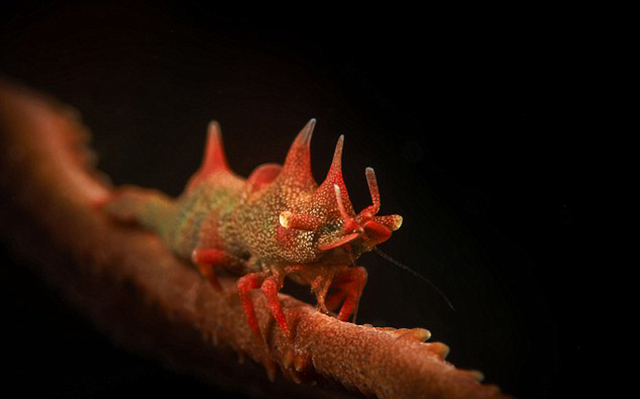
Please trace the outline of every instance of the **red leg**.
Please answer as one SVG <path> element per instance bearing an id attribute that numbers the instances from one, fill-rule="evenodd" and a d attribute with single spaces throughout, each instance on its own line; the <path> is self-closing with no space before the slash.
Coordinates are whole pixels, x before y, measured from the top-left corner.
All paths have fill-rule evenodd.
<path id="1" fill-rule="evenodd" d="M 213 288 L 217 291 L 222 291 L 222 287 L 219 282 L 216 275 L 214 270 L 213 265 L 205 263 L 196 263 L 198 267 L 200 272 L 209 282 Z"/>
<path id="2" fill-rule="evenodd" d="M 334 309 L 330 307 L 328 309 L 325 299 L 328 291 L 333 279 L 333 274 L 327 275 L 321 275 L 317 276 L 311 284 L 311 289 L 315 294 L 317 302 L 317 309 L 324 313 L 329 313 L 329 309 Z M 329 297 L 329 301 L 332 299 Z"/>
<path id="3" fill-rule="evenodd" d="M 329 310 L 333 311 L 338 308 L 338 306 L 342 303 L 347 293 L 340 289 L 338 289 L 330 294 L 327 298 L 325 304 L 326 302 L 326 306 Z"/>
<path id="4" fill-rule="evenodd" d="M 264 293 L 266 297 L 268 305 L 276 321 L 287 339 L 291 339 L 291 335 L 289 327 L 284 314 L 277 294 L 282 285 L 282 278 L 278 279 L 276 277 L 272 276 L 265 279 L 265 280 L 262 284 L 261 289 Z"/>
<path id="5" fill-rule="evenodd" d="M 256 288 L 260 286 L 267 299 L 267 303 L 275 319 L 285 336 L 290 340 L 291 334 L 277 294 L 280 288 L 282 288 L 284 277 L 288 274 L 299 270 L 303 267 L 299 265 L 295 265 L 285 267 L 281 269 L 272 270 L 273 276 L 265 277 L 269 272 L 250 273 L 245 275 L 239 279 L 237 285 L 241 301 L 248 323 L 256 336 L 261 338 L 258 322 L 251 297 L 249 291 Z"/>
<path id="6" fill-rule="evenodd" d="M 338 276 L 334 282 L 338 291 L 331 295 L 328 301 L 330 306 L 337 306 L 342 298 L 345 298 L 337 318 L 342 321 L 347 321 L 352 314 L 355 319 L 361 295 L 367 280 L 367 273 L 365 267 L 354 267 L 349 269 Z"/>
<path id="7" fill-rule="evenodd" d="M 192 260 L 198 267 L 202 275 L 207 278 L 214 289 L 221 291 L 222 289 L 214 270 L 215 267 L 235 265 L 242 260 L 221 250 L 210 248 L 195 248 L 192 254 Z"/>
<path id="8" fill-rule="evenodd" d="M 237 286 L 242 306 L 248 323 L 256 337 L 261 339 L 261 335 L 257 318 L 255 314 L 254 306 L 251 298 L 250 291 L 259 287 L 264 278 L 263 273 L 251 273 L 243 276 L 237 281 Z"/>

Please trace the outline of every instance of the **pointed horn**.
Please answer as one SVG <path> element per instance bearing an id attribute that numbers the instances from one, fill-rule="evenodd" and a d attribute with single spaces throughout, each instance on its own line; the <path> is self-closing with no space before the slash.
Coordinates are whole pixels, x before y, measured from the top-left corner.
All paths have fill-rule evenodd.
<path id="1" fill-rule="evenodd" d="M 229 170 L 229 169 L 223 148 L 222 143 L 221 131 L 219 123 L 215 121 L 209 122 L 208 134 L 203 163 L 201 169 L 201 173 L 206 174 L 219 169 Z"/>
<path id="2" fill-rule="evenodd" d="M 205 148 L 203 160 L 200 167 L 187 184 L 186 191 L 190 191 L 209 175 L 219 171 L 229 171 L 229 169 L 222 144 L 221 130 L 218 122 L 214 121 L 209 123 L 207 137 L 207 142 Z"/>
<path id="3" fill-rule="evenodd" d="M 372 205 L 370 209 L 373 215 L 375 215 L 379 212 L 381 204 L 380 199 L 380 195 L 377 181 L 374 169 L 368 166 L 365 171 L 367 181 L 372 201 Z"/>
<path id="4" fill-rule="evenodd" d="M 341 161 L 344 142 L 344 135 L 340 135 L 334 153 L 333 159 L 329 170 L 325 179 L 314 194 L 315 201 L 324 203 L 328 208 L 339 212 L 343 219 L 345 214 L 349 215 L 353 214 L 353 207 L 350 201 L 346 187 L 343 178 L 341 166 Z M 341 199 L 335 203 L 333 200 L 339 197 Z M 334 186 L 337 186 L 339 190 L 337 192 Z M 339 208 L 343 208 L 342 212 Z"/>
<path id="5" fill-rule="evenodd" d="M 344 182 L 342 176 L 341 162 L 343 146 L 344 146 L 344 135 L 341 135 L 338 140 L 334 153 L 331 165 L 326 177 L 319 189 L 319 191 L 327 191 L 332 197 L 334 189 L 333 186 L 337 184 L 342 191 L 347 191 L 341 189 L 345 188 Z M 346 192 L 341 193 L 346 195 Z"/>
<path id="6" fill-rule="evenodd" d="M 342 154 L 344 143 L 344 135 L 341 135 L 338 140 L 334 153 L 331 166 L 326 179 L 328 181 L 335 183 L 335 179 L 342 180 L 342 171 L 341 166 L 342 162 Z"/>
<path id="7" fill-rule="evenodd" d="M 286 158 L 281 174 L 283 179 L 303 185 L 305 184 L 314 183 L 311 171 L 310 150 L 310 145 L 311 139 L 316 122 L 316 120 L 312 118 L 299 133 L 292 144 Z"/>

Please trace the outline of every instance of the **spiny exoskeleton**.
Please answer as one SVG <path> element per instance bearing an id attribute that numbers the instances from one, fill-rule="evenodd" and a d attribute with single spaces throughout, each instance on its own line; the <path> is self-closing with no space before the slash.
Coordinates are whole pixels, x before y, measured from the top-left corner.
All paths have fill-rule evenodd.
<path id="1" fill-rule="evenodd" d="M 380 196 L 374 169 L 366 168 L 366 174 L 372 204 L 356 214 L 351 203 L 342 175 L 341 162 L 344 136 L 339 137 L 330 168 L 324 181 L 319 186 L 312 177 L 310 159 L 310 144 L 315 122 L 312 118 L 294 140 L 283 165 L 265 164 L 256 168 L 247 179 L 240 178 L 229 169 L 223 150 L 219 125 L 215 122 L 210 122 L 204 161 L 181 195 L 174 200 L 157 191 L 129 188 L 120 189 L 104 206 L 109 213 L 121 220 L 133 221 L 156 232 L 162 240 L 177 256 L 191 260 L 216 290 L 221 288 L 214 269 L 220 267 L 242 274 L 236 284 L 249 327 L 260 337 L 260 330 L 249 291 L 259 288 L 265 293 L 269 308 L 285 336 L 292 336 L 277 294 L 287 276 L 297 283 L 310 285 L 317 299 L 317 309 L 326 313 L 341 306 L 336 317 L 344 322 L 355 314 L 367 277 L 366 269 L 354 263 L 358 257 L 388 239 L 403 223 L 399 215 L 379 216 Z"/>

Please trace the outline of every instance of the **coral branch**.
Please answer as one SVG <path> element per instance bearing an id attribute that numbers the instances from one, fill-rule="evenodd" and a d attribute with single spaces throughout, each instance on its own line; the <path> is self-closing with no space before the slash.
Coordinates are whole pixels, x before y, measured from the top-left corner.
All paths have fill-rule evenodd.
<path id="1" fill-rule="evenodd" d="M 351 397 L 357 394 L 334 387 L 336 381 L 349 388 L 382 398 L 503 398 L 497 387 L 479 384 L 480 373 L 458 370 L 444 360 L 448 348 L 442 343 L 424 343 L 430 334 L 424 329 L 377 328 L 342 322 L 316 311 L 312 306 L 285 295 L 279 295 L 291 330 L 291 341 L 287 340 L 276 326 L 261 291 L 253 292 L 257 317 L 266 342 L 256 340 L 244 318 L 233 276 L 220 276 L 223 292 L 213 290 L 194 268 L 172 256 L 153 235 L 133 227 L 115 224 L 94 206 L 106 197 L 111 189 L 90 166 L 91 154 L 86 145 L 88 135 L 73 111 L 53 100 L 0 79 L 0 188 L 5 198 L 12 198 L 0 212 L 0 235 L 13 245 L 15 252 L 48 278 L 59 290 L 120 344 L 161 360 L 174 370 L 192 374 L 231 390 L 261 390 L 264 396 L 287 395 L 302 397 Z M 252 362 L 237 364 L 235 352 L 264 366 L 273 383 L 261 377 L 248 377 L 258 367 Z M 299 382 L 321 381 L 316 386 L 291 384 L 288 380 Z M 286 378 L 275 378 L 279 369 Z"/>

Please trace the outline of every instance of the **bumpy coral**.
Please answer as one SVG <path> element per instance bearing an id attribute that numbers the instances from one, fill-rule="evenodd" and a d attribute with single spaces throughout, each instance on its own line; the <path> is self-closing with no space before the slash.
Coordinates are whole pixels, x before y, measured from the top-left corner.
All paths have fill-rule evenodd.
<path id="1" fill-rule="evenodd" d="M 279 295 L 293 333 L 288 341 L 271 318 L 269 307 L 262 295 L 253 295 L 257 317 L 266 339 L 264 343 L 252 339 L 252 331 L 247 329 L 232 276 L 221 276 L 220 282 L 224 290 L 216 291 L 163 247 L 153 235 L 116 225 L 94 206 L 112 196 L 112 189 L 90 165 L 93 156 L 86 146 L 87 130 L 79 122 L 77 113 L 49 98 L 6 82 L 0 76 L 0 189 L 7 200 L 0 211 L 0 240 L 10 244 L 18 259 L 57 288 L 60 293 L 121 345 L 163 362 L 172 369 L 197 376 L 212 384 L 255 397 L 344 398 L 353 396 L 335 389 L 334 382 L 382 399 L 449 398 L 453 399 L 508 398 L 497 387 L 478 383 L 481 373 L 457 369 L 445 360 L 448 347 L 440 342 L 424 343 L 430 334 L 424 329 L 377 328 L 339 322 L 284 294 Z M 238 365 L 228 348 L 232 348 L 243 358 L 250 358 L 266 367 L 271 378 L 279 367 L 285 378 L 298 382 L 319 382 L 313 386 L 289 384 L 278 377 L 273 383 L 264 383 L 260 370 L 250 364 Z M 156 211 L 164 210 L 167 199 L 156 193 L 142 193 L 156 199 Z"/>

